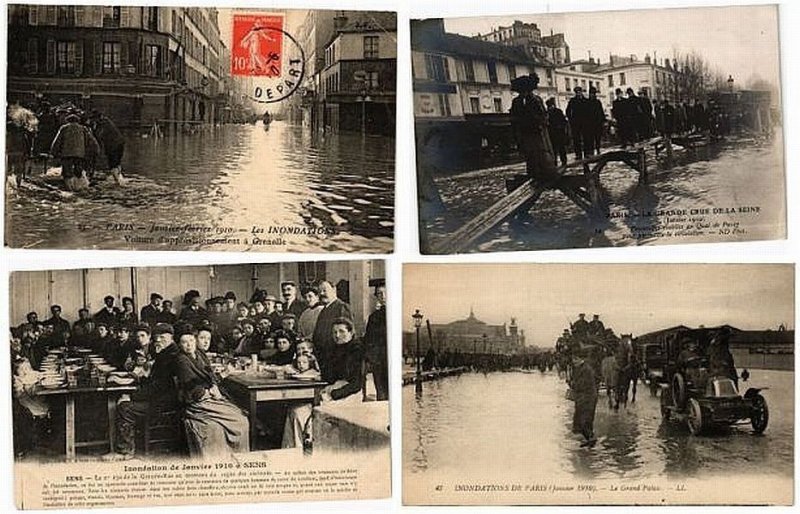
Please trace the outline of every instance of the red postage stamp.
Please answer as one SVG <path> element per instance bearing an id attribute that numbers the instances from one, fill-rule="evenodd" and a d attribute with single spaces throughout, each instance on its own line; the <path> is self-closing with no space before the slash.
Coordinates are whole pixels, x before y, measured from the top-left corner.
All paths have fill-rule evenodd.
<path id="1" fill-rule="evenodd" d="M 242 14 L 233 16 L 233 26 L 231 52 L 231 74 L 239 76 L 276 77 L 281 75 L 282 66 L 283 36 L 283 17 L 276 15 Z"/>

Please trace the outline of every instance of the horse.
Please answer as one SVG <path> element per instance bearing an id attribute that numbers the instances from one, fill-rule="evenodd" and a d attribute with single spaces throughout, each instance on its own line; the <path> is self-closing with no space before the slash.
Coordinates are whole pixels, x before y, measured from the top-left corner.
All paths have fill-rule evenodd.
<path id="1" fill-rule="evenodd" d="M 635 356 L 632 346 L 632 341 L 630 335 L 622 335 L 620 344 L 615 354 L 615 357 L 618 368 L 617 394 L 618 402 L 627 407 L 629 395 L 629 390 L 633 385 L 632 398 L 631 403 L 635 403 L 636 389 L 639 374 L 638 369 L 638 361 Z"/>
<path id="2" fill-rule="evenodd" d="M 619 386 L 619 379 L 620 375 L 616 357 L 613 355 L 608 355 L 601 361 L 601 372 L 606 388 L 606 393 L 608 401 L 608 405 L 609 409 L 619 409 L 619 396 L 618 392 Z"/>

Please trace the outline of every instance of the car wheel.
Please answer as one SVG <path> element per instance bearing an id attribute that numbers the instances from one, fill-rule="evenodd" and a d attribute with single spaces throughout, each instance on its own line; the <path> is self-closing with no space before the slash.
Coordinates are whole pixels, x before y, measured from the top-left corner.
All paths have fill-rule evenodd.
<path id="1" fill-rule="evenodd" d="M 753 410 L 751 416 L 751 425 L 755 434 L 761 434 L 766 430 L 769 419 L 769 411 L 767 403 L 764 397 L 760 394 L 756 394 L 752 396 Z"/>
<path id="2" fill-rule="evenodd" d="M 683 409 L 686 405 L 687 400 L 686 383 L 684 377 L 679 373 L 674 373 L 671 385 L 672 387 L 672 394 L 674 405 L 680 409 Z"/>
<path id="3" fill-rule="evenodd" d="M 699 435 L 705 430 L 705 422 L 701 406 L 697 400 L 691 397 L 688 402 L 687 424 L 692 435 Z"/>

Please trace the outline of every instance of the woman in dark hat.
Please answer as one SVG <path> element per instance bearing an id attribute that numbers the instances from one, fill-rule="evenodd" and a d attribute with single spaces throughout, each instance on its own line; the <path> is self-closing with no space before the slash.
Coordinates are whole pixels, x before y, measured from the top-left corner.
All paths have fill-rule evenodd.
<path id="1" fill-rule="evenodd" d="M 527 172 L 531 179 L 540 183 L 551 181 L 557 178 L 554 154 L 547 128 L 547 111 L 541 98 L 532 92 L 538 87 L 539 78 L 535 73 L 518 77 L 511 82 L 511 89 L 519 94 L 512 100 L 511 114 L 512 130 L 520 152 L 525 156 Z"/>

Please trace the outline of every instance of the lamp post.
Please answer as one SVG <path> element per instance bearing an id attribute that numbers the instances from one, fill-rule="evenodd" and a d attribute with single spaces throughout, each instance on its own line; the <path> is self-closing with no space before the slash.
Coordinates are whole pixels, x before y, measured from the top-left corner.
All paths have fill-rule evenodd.
<path id="1" fill-rule="evenodd" d="M 419 332 L 422 325 L 423 316 L 417 308 L 415 312 L 412 316 L 416 334 L 416 359 L 415 382 L 415 393 L 422 393 L 422 379 L 420 353 L 420 337 Z"/>

